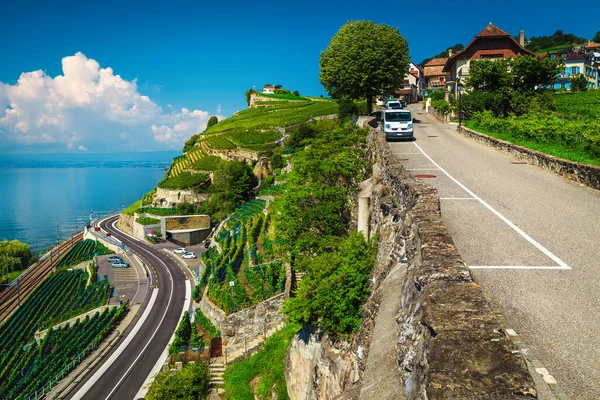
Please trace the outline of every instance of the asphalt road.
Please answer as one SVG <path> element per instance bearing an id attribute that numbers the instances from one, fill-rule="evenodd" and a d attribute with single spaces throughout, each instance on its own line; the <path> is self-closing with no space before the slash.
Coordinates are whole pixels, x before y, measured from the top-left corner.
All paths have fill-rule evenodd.
<path id="1" fill-rule="evenodd" d="M 392 150 L 412 173 L 435 176 L 421 179 L 439 190 L 443 218 L 461 254 L 493 306 L 503 311 L 508 323 L 524 340 L 529 350 L 528 359 L 539 359 L 571 399 L 600 399 L 600 203 L 600 192 L 567 180 L 541 168 L 528 164 L 458 134 L 453 127 L 442 124 L 420 109 L 420 105 L 410 107 L 419 122 L 415 123 L 415 142 L 390 142 Z"/>
<path id="2" fill-rule="evenodd" d="M 110 233 L 147 260 L 152 272 L 152 286 L 159 288 L 157 297 L 154 307 L 146 320 L 131 342 L 111 366 L 94 384 L 82 398 L 86 399 L 133 399 L 145 381 L 166 346 L 178 324 L 185 301 L 185 274 L 172 258 L 144 243 L 133 240 L 121 233 L 111 225 L 118 217 L 113 217 L 101 223 L 101 228 Z M 151 288 L 136 318 L 129 326 L 121 342 L 136 324 L 148 302 L 152 290 Z M 82 383 L 70 393 L 69 398 L 76 394 L 96 370 L 90 372 Z M 119 347 L 118 343 L 114 348 L 113 352 Z M 111 356 L 107 355 L 105 360 Z"/>

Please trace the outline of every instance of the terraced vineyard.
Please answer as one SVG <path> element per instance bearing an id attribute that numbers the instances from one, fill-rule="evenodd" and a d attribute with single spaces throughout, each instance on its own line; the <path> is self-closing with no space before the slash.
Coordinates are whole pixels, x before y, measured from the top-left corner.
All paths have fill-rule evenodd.
<path id="1" fill-rule="evenodd" d="M 202 259 L 206 266 L 199 287 L 208 286 L 209 298 L 227 312 L 232 312 L 255 304 L 283 291 L 286 279 L 284 262 L 280 260 L 276 250 L 279 244 L 268 233 L 271 227 L 271 215 L 265 216 L 263 211 L 266 205 L 265 201 L 261 199 L 255 199 L 239 207 L 215 238 L 219 242 L 223 252 L 219 252 L 216 247 L 212 247 L 202 255 Z M 234 282 L 234 287 L 229 286 L 229 282 Z"/>
<path id="2" fill-rule="evenodd" d="M 84 261 L 90 260 L 93 258 L 94 254 L 99 255 L 111 254 L 112 251 L 99 242 L 89 239 L 87 239 L 78 243 L 64 256 L 62 257 L 57 265 L 57 268 L 64 268 L 76 265 Z"/>
<path id="3" fill-rule="evenodd" d="M 34 333 L 105 304 L 108 298 L 110 286 L 109 282 L 105 280 L 86 287 L 88 274 L 81 270 L 54 272 L 32 294 L 28 299 L 0 328 L 0 346 L 2 353 L 0 360 L 0 398 L 6 399 L 25 398 L 43 385 L 50 378 L 54 377 L 92 342 L 101 340 L 110 330 L 114 322 L 124 311 L 111 310 L 79 322 L 71 328 L 67 327 L 50 332 L 40 344 L 35 343 Z"/>

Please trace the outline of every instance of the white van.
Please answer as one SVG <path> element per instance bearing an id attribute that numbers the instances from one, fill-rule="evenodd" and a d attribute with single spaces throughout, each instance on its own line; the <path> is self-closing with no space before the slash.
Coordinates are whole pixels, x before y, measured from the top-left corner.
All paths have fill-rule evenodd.
<path id="1" fill-rule="evenodd" d="M 403 108 L 402 103 L 398 100 L 388 100 L 386 103 L 386 109 L 390 110 L 401 109 Z"/>
<path id="2" fill-rule="evenodd" d="M 386 139 L 414 139 L 413 121 L 411 111 L 404 109 L 399 110 L 385 110 L 381 111 L 380 128 L 386 135 Z"/>

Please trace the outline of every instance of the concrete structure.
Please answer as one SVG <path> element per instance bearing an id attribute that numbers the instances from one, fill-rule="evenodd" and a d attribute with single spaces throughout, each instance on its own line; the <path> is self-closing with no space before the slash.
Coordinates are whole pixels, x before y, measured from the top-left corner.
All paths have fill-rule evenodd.
<path id="1" fill-rule="evenodd" d="M 185 245 L 190 245 L 199 244 L 207 238 L 211 231 L 210 222 L 210 217 L 207 215 L 189 215 L 187 216 L 175 216 L 161 217 L 161 221 L 160 223 L 161 229 L 166 239 Z"/>
<path id="2" fill-rule="evenodd" d="M 585 53 L 588 57 L 593 63 L 596 68 L 597 86 L 595 87 L 600 88 L 600 43 L 590 42 L 584 48 Z"/>
<path id="3" fill-rule="evenodd" d="M 445 73 L 449 74 L 449 78 L 446 83 L 446 91 L 456 96 L 458 88 L 457 81 L 462 82 L 469 76 L 469 72 L 471 60 L 488 59 L 504 59 L 519 56 L 530 55 L 532 56 L 536 54 L 524 48 L 524 32 L 521 30 L 519 39 L 521 43 L 517 42 L 512 36 L 496 26 L 490 23 L 462 50 L 449 57 L 446 61 L 442 70 Z"/>

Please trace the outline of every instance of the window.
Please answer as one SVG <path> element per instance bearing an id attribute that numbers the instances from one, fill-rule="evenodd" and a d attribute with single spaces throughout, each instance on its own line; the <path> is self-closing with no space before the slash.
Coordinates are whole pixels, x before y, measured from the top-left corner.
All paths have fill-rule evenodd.
<path id="1" fill-rule="evenodd" d="M 556 57 L 556 55 L 555 54 L 551 54 L 550 57 L 553 61 Z"/>

